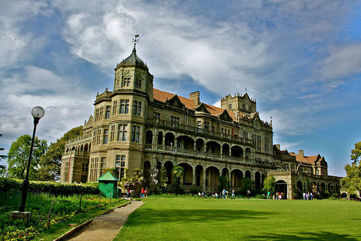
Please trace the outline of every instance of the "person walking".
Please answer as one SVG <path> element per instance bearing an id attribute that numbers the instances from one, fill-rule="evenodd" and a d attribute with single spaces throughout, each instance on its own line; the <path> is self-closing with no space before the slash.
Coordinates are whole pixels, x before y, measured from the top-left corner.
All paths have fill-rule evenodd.
<path id="1" fill-rule="evenodd" d="M 251 192 L 248 188 L 247 192 L 247 196 L 249 200 L 250 198 Z"/>

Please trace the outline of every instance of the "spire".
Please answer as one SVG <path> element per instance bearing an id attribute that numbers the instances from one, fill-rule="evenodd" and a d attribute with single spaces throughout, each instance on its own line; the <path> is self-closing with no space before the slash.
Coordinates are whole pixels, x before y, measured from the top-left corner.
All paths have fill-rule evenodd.
<path id="1" fill-rule="evenodd" d="M 140 35 L 139 34 L 135 34 L 132 40 L 133 44 L 133 48 L 132 52 L 129 56 L 116 66 L 115 70 L 116 70 L 120 67 L 129 67 L 133 66 L 145 69 L 146 70 L 148 70 L 148 68 L 144 62 L 137 56 L 136 51 L 136 45 L 139 40 Z"/>
<path id="2" fill-rule="evenodd" d="M 134 44 L 132 52 L 134 52 L 135 54 L 136 50 L 136 45 L 137 41 L 139 41 L 140 34 L 139 36 L 139 34 L 135 34 L 133 39 L 132 40 L 132 41 Z"/>

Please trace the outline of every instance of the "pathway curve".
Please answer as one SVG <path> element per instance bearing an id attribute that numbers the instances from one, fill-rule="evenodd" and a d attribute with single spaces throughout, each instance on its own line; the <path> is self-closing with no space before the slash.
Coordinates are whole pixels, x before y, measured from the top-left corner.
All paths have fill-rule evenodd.
<path id="1" fill-rule="evenodd" d="M 121 208 L 117 208 L 113 211 L 107 214 L 96 217 L 92 222 L 92 223 L 76 236 L 69 240 L 76 241 L 112 241 L 118 233 L 123 225 L 127 220 L 129 215 L 144 203 L 140 201 L 132 201 L 131 204 Z"/>

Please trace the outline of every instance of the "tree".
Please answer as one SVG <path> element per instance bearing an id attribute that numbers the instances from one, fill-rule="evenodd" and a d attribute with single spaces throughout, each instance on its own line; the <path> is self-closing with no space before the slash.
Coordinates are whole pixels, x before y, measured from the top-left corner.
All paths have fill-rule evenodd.
<path id="1" fill-rule="evenodd" d="M 80 126 L 72 129 L 66 133 L 65 132 L 64 136 L 59 139 L 54 143 L 51 143 L 48 150 L 45 155 L 42 156 L 40 161 L 41 163 L 41 170 L 39 170 L 40 175 L 39 178 L 41 180 L 55 180 L 60 176 L 61 162 L 62 156 L 65 150 L 65 146 L 66 142 L 78 136 L 82 135 L 82 126 Z"/>
<path id="2" fill-rule="evenodd" d="M 361 150 L 361 142 L 359 142 L 355 144 L 355 148 L 351 151 L 351 160 L 354 162 L 352 163 L 360 164 Z"/>
<path id="3" fill-rule="evenodd" d="M 178 165 L 177 165 L 175 166 L 174 166 L 172 170 L 172 173 L 176 178 L 178 186 L 180 183 L 181 176 L 182 178 L 184 174 L 184 168 Z"/>
<path id="4" fill-rule="evenodd" d="M 229 183 L 228 176 L 219 176 L 219 191 L 222 191 L 224 189 L 229 189 Z"/>
<path id="5" fill-rule="evenodd" d="M 346 176 L 341 180 L 341 184 L 343 188 L 347 191 L 348 195 L 358 192 L 360 193 L 361 189 L 361 166 L 360 162 L 361 152 L 361 142 L 359 142 L 355 144 L 355 148 L 353 149 L 351 153 L 351 157 L 352 163 L 345 166 Z"/>
<path id="6" fill-rule="evenodd" d="M 0 165 L 0 177 L 2 177 L 6 175 L 6 166 L 1 164 Z M 0 155 L 0 162 L 6 158 L 8 156 L 1 154 Z M 4 151 L 4 148 L 0 147 L 0 151 Z M 0 134 L 0 138 L 2 136 L 1 132 Z"/>
<path id="7" fill-rule="evenodd" d="M 31 145 L 31 139 L 32 139 L 30 135 L 22 135 L 17 140 L 12 143 L 8 155 L 8 172 L 10 177 L 21 178 L 22 180 L 25 176 L 25 172 L 27 167 L 27 164 L 29 157 Z M 40 157 L 46 153 L 48 147 L 46 140 L 41 140 L 35 137 L 31 163 L 29 173 L 29 179 L 38 179 L 39 170 L 40 166 Z"/>
<path id="8" fill-rule="evenodd" d="M 274 177 L 272 176 L 267 176 L 264 181 L 264 189 L 265 191 L 273 193 L 275 190 L 275 182 L 276 182 Z"/>

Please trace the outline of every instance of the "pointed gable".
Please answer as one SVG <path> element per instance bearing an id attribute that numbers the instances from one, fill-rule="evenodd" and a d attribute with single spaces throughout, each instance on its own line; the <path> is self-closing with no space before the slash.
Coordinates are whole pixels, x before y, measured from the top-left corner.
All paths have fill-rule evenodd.
<path id="1" fill-rule="evenodd" d="M 174 95 L 174 96 L 167 100 L 166 103 L 170 105 L 182 108 L 185 108 L 185 105 L 181 102 L 180 98 L 176 95 Z"/>
<path id="2" fill-rule="evenodd" d="M 220 119 L 226 121 L 233 121 L 232 117 L 230 116 L 227 110 L 224 110 L 219 116 Z"/>
<path id="3" fill-rule="evenodd" d="M 159 102 L 166 103 L 170 100 L 176 95 L 168 92 L 153 88 L 153 99 Z M 221 114 L 222 114 L 225 109 L 220 108 L 215 106 L 206 104 L 207 103 L 202 103 L 209 113 L 214 116 L 217 117 Z M 183 105 L 187 108 L 191 110 L 196 110 L 197 106 L 195 105 L 193 100 L 180 96 L 177 95 L 177 99 L 178 98 Z M 228 111 L 229 116 L 235 121 L 235 117 L 233 112 L 232 111 Z"/>
<path id="4" fill-rule="evenodd" d="M 202 112 L 210 114 L 210 113 L 204 103 L 202 103 L 194 109 L 197 111 Z"/>

